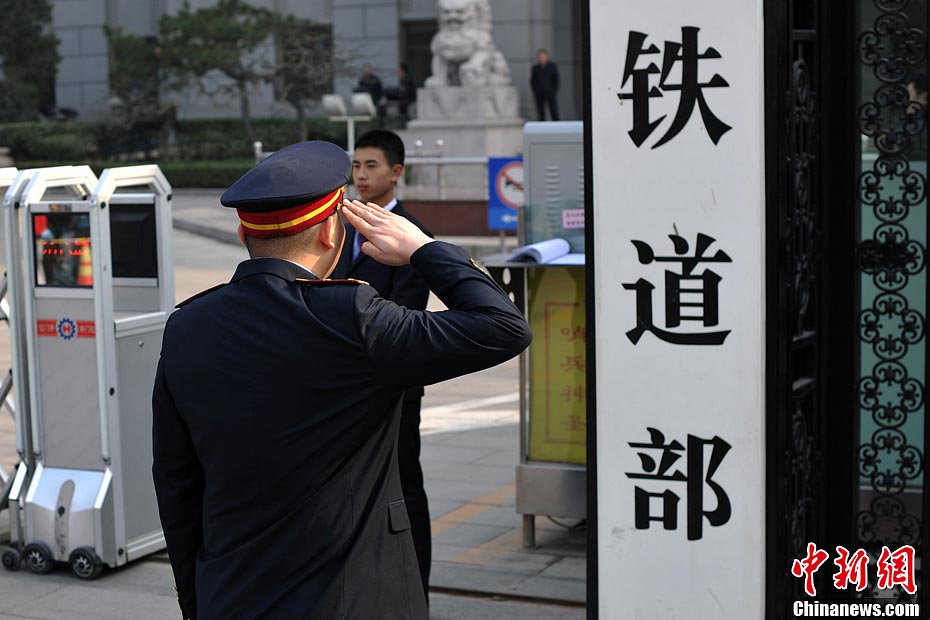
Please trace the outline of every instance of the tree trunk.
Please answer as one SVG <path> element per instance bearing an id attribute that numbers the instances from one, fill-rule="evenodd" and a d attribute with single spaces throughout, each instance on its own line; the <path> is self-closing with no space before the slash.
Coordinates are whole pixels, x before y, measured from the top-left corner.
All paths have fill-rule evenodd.
<path id="1" fill-rule="evenodd" d="M 256 140 L 252 123 L 249 90 L 249 85 L 246 80 L 241 79 L 237 81 L 237 87 L 239 92 L 240 104 L 240 111 L 243 124 L 250 147 Z"/>
<path id="2" fill-rule="evenodd" d="M 306 114 L 303 103 L 300 99 L 290 100 L 291 105 L 295 108 L 297 120 L 296 133 L 297 141 L 304 141 L 309 139 Z"/>

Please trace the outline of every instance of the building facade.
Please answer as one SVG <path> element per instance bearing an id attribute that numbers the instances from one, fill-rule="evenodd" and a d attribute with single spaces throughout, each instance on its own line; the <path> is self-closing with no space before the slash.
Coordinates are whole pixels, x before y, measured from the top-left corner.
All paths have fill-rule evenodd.
<path id="1" fill-rule="evenodd" d="M 331 27 L 335 53 L 358 67 L 357 74 L 336 78 L 333 91 L 346 96 L 353 90 L 364 63 L 370 63 L 386 88 L 397 84 L 398 64 L 406 63 L 416 86 L 421 87 L 430 69 L 430 40 L 437 31 L 436 0 L 247 0 L 253 5 L 312 20 Z M 60 62 L 56 84 L 57 106 L 76 109 L 82 119 L 105 118 L 109 111 L 110 92 L 108 74 L 111 61 L 103 26 L 119 27 L 132 34 L 155 37 L 160 16 L 175 13 L 184 5 L 183 0 L 53 0 L 53 29 L 59 40 Z M 536 120 L 528 78 L 538 48 L 546 48 L 560 69 L 562 86 L 558 98 L 564 119 L 581 119 L 582 97 L 580 1 L 512 0 L 493 4 L 493 39 L 508 61 L 514 84 L 520 90 L 520 113 L 525 119 Z M 170 95 L 177 101 L 181 118 L 235 117 L 239 112 L 235 99 L 216 99 L 188 91 Z M 288 104 L 276 100 L 271 85 L 252 93 L 252 110 L 255 117 L 290 116 L 294 112 Z M 193 11 L 216 4 L 213 0 L 190 0 Z"/>

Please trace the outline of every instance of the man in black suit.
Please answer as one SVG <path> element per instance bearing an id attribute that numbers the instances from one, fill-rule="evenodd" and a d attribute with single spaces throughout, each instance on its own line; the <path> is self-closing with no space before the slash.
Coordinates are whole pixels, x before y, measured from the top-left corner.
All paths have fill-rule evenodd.
<path id="1" fill-rule="evenodd" d="M 431 539 L 430 518 L 423 474 L 419 458 L 421 444 L 419 431 L 421 402 L 424 391 L 420 385 L 405 392 L 401 416 L 398 455 L 401 480 L 424 591 L 428 597 L 428 590 L 431 559 Z M 405 152 L 402 140 L 395 133 L 384 130 L 373 130 L 362 135 L 355 144 L 352 166 L 354 182 L 362 200 L 376 204 L 410 221 L 427 235 L 433 236 L 417 219 L 405 211 L 404 206 L 394 196 L 395 184 L 402 174 Z M 383 297 L 401 306 L 416 310 L 426 310 L 430 290 L 418 271 L 410 265 L 394 266 L 386 265 L 362 253 L 360 249 L 363 240 L 351 224 L 346 224 L 346 242 L 333 274 L 333 278 L 354 278 L 367 282 Z"/>
<path id="2" fill-rule="evenodd" d="M 369 93 L 376 108 L 379 121 L 379 127 L 383 125 L 386 112 L 386 103 L 383 99 L 383 85 L 379 76 L 373 73 L 372 65 L 366 62 L 363 66 L 363 72 L 354 91 L 357 92 L 367 92 Z"/>
<path id="3" fill-rule="evenodd" d="M 534 95 L 539 121 L 546 121 L 545 108 L 548 104 L 551 120 L 556 121 L 560 120 L 558 104 L 559 74 L 556 64 L 550 60 L 547 50 L 541 48 L 537 53 L 537 63 L 532 67 L 530 83 Z"/>
<path id="4" fill-rule="evenodd" d="M 529 326 L 505 294 L 457 247 L 430 239 L 407 220 L 373 205 L 341 200 L 349 173 L 349 159 L 341 149 L 329 143 L 305 142 L 281 149 L 244 175 L 223 195 L 222 204 L 238 209 L 241 237 L 252 257 L 240 264 L 230 282 L 187 300 L 167 321 L 153 395 L 153 470 L 158 506 L 184 619 L 424 620 L 428 617 L 400 483 L 395 452 L 403 392 L 410 387 L 437 382 L 501 363 L 529 345 Z M 357 281 L 325 280 L 339 256 L 346 232 L 336 213 L 341 203 L 346 220 L 367 237 L 361 251 L 389 265 L 411 264 L 450 310 L 434 313 L 407 310 L 379 296 L 373 288 Z"/>

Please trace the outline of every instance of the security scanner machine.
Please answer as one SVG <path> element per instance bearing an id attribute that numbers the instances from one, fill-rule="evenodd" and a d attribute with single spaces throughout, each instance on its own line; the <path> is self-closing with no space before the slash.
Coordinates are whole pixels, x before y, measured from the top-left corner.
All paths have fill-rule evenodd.
<path id="1" fill-rule="evenodd" d="M 35 469 L 22 502 L 22 562 L 34 573 L 48 572 L 55 562 L 68 562 L 76 576 L 92 580 L 104 566 L 116 567 L 164 548 L 151 474 L 151 392 L 165 324 L 174 302 L 171 238 L 170 187 L 157 165 L 107 169 L 85 200 L 45 200 L 49 179 L 39 170 L 27 184 L 20 204 L 24 220 L 21 255 L 26 356 Z"/>
<path id="2" fill-rule="evenodd" d="M 23 198 L 30 181 L 39 173 L 43 176 L 48 193 L 76 200 L 86 200 L 97 183 L 97 177 L 88 166 L 63 166 L 41 169 L 31 169 L 18 171 L 6 191 L 3 201 L 3 210 L 7 302 L 3 308 L 9 325 L 12 367 L 1 390 L 4 400 L 12 387 L 17 452 L 20 459 L 4 497 L 0 497 L 0 507 L 8 500 L 10 520 L 10 547 L 0 555 L 3 566 L 8 569 L 17 569 L 25 542 L 23 511 L 26 490 L 35 470 L 29 390 L 26 336 L 25 301 L 28 288 L 24 283 L 24 245 L 28 247 Z"/>
<path id="3" fill-rule="evenodd" d="M 583 126 L 579 121 L 558 122 L 528 122 L 524 128 L 525 207 L 521 209 L 518 233 L 521 246 L 515 253 L 489 255 L 482 260 L 494 279 L 508 292 L 525 315 L 534 334 L 534 342 L 520 357 L 520 458 L 516 470 L 516 511 L 523 515 L 523 546 L 535 547 L 535 515 L 586 519 L 586 365 Z M 527 260 L 526 246 L 533 246 L 542 260 Z"/>

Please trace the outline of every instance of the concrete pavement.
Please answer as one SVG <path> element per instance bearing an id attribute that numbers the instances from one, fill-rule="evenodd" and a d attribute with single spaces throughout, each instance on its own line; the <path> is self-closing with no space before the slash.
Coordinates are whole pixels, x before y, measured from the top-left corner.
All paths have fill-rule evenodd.
<path id="1" fill-rule="evenodd" d="M 0 620 L 161 620 L 181 617 L 170 585 L 173 581 L 169 564 L 163 562 L 143 561 L 119 570 L 106 572 L 94 582 L 81 581 L 63 572 L 55 572 L 39 577 L 26 572 L 0 573 Z M 431 620 L 584 620 L 584 609 L 505 600 L 488 596 L 455 596 L 435 592 L 431 598 Z"/>
<path id="2" fill-rule="evenodd" d="M 584 618 L 586 532 L 570 523 L 556 523 L 537 516 L 537 548 L 522 549 L 521 518 L 514 510 L 514 469 L 518 459 L 517 364 L 515 360 L 494 368 L 427 388 L 423 412 L 423 464 L 433 523 L 432 614 L 433 620 L 457 620 L 493 618 L 563 620 Z M 63 570 L 46 576 L 0 571 L 0 618 L 78 619 L 83 618 L 176 618 L 170 569 L 163 553 L 103 575 L 94 582 L 81 582 Z M 219 191 L 178 191 L 174 194 L 175 226 L 174 240 L 176 296 L 179 300 L 227 279 L 246 253 L 227 232 L 236 228 L 235 212 L 218 207 Z M 0 411 L 0 463 L 9 469 L 16 459 L 11 422 L 5 410 Z M 477 255 L 497 251 L 496 239 L 464 239 Z M 8 367 L 8 331 L 0 325 L 0 369 Z M 441 303 L 432 298 L 431 309 L 441 309 Z"/>

